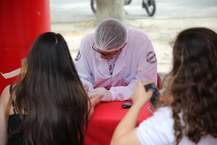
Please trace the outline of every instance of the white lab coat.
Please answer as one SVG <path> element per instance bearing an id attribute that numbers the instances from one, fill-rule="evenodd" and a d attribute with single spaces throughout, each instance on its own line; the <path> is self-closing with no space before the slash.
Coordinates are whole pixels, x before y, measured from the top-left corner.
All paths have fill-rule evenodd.
<path id="1" fill-rule="evenodd" d="M 127 36 L 126 40 L 127 44 L 122 50 L 117 59 L 115 65 L 112 75 L 110 74 L 108 60 L 100 58 L 100 54 L 92 49 L 92 46 L 94 42 L 94 34 L 90 34 L 86 36 L 86 37 L 82 39 L 79 51 L 75 60 L 75 63 L 78 73 L 83 84 L 88 85 L 89 91 L 95 88 L 102 87 L 109 89 L 112 95 L 113 100 L 119 100 L 121 101 L 130 99 L 133 94 L 135 87 L 136 89 L 136 84 L 137 80 L 148 81 L 152 81 L 157 83 L 157 62 L 154 50 L 151 43 L 149 39 L 143 31 L 127 27 Z"/>

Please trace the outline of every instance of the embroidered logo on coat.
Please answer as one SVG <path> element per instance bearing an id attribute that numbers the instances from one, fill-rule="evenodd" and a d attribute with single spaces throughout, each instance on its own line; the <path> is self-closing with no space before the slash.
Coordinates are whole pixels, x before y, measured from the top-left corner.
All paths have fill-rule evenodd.
<path id="1" fill-rule="evenodd" d="M 76 56 L 75 61 L 78 61 L 81 57 L 80 51 L 79 50 Z"/>
<path id="2" fill-rule="evenodd" d="M 156 61 L 156 56 L 154 52 L 153 51 L 149 51 L 151 52 L 148 52 L 146 57 L 146 61 L 150 63 L 155 63 Z"/>

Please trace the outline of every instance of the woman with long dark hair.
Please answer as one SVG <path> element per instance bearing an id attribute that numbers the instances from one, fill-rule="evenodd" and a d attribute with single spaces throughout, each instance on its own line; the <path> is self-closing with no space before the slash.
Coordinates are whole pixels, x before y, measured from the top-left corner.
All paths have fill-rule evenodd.
<path id="1" fill-rule="evenodd" d="M 17 145 L 84 145 L 84 138 L 88 120 L 90 102 L 81 82 L 77 73 L 66 42 L 61 35 L 51 32 L 47 32 L 39 36 L 34 43 L 27 58 L 27 70 L 20 82 L 13 85 L 7 86 L 4 90 L 0 99 L 0 144 Z"/>
<path id="2" fill-rule="evenodd" d="M 144 121 L 137 127 L 135 127 L 138 115 L 143 105 L 148 102 L 152 95 L 151 91 L 145 92 L 142 82 L 138 82 L 138 86 L 135 92 L 133 100 L 133 105 L 127 114 L 117 127 L 114 133 L 111 144 L 114 145 L 157 145 L 192 145 L 196 144 L 201 145 L 217 145 L 217 76 L 217 34 L 212 30 L 205 28 L 191 28 L 183 31 L 178 35 L 173 48 L 173 67 L 167 78 L 168 83 L 158 103 L 158 107 L 153 116 Z"/>

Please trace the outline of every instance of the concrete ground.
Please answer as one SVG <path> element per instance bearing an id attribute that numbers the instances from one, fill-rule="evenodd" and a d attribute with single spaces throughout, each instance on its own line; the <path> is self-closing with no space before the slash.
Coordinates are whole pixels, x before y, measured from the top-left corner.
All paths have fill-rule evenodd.
<path id="1" fill-rule="evenodd" d="M 126 16 L 125 24 L 128 25 L 139 28 L 145 31 L 150 38 L 152 42 L 157 55 L 158 63 L 158 71 L 162 74 L 168 73 L 171 67 L 172 52 L 172 48 L 173 42 L 177 34 L 184 29 L 192 27 L 207 27 L 217 32 L 217 0 L 181 0 L 156 0 L 157 5 L 157 9 L 156 13 L 154 17 L 148 17 L 144 9 L 141 8 L 141 0 L 133 0 L 130 5 L 125 6 Z M 80 44 L 81 39 L 86 35 L 94 31 L 96 27 L 95 20 L 95 15 L 91 11 L 89 1 L 85 0 L 51 0 L 51 9 L 52 31 L 60 33 L 64 36 L 70 48 L 73 59 L 75 58 L 78 49 Z"/>

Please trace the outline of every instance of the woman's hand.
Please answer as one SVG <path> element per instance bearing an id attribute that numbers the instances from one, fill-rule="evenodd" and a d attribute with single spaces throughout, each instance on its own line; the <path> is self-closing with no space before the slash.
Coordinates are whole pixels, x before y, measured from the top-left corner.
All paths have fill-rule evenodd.
<path id="1" fill-rule="evenodd" d="M 144 87 L 144 83 L 143 85 L 142 81 L 138 81 L 137 84 L 137 88 L 135 90 L 132 100 L 133 100 L 133 104 L 134 106 L 143 107 L 145 103 L 146 103 L 150 100 L 153 93 L 151 92 L 153 91 L 146 91 Z"/>
<path id="2" fill-rule="evenodd" d="M 89 110 L 90 108 L 89 118 L 88 116 L 89 120 L 93 117 L 95 106 L 100 103 L 101 96 L 95 96 L 97 97 L 90 98 L 90 103 Z"/>

